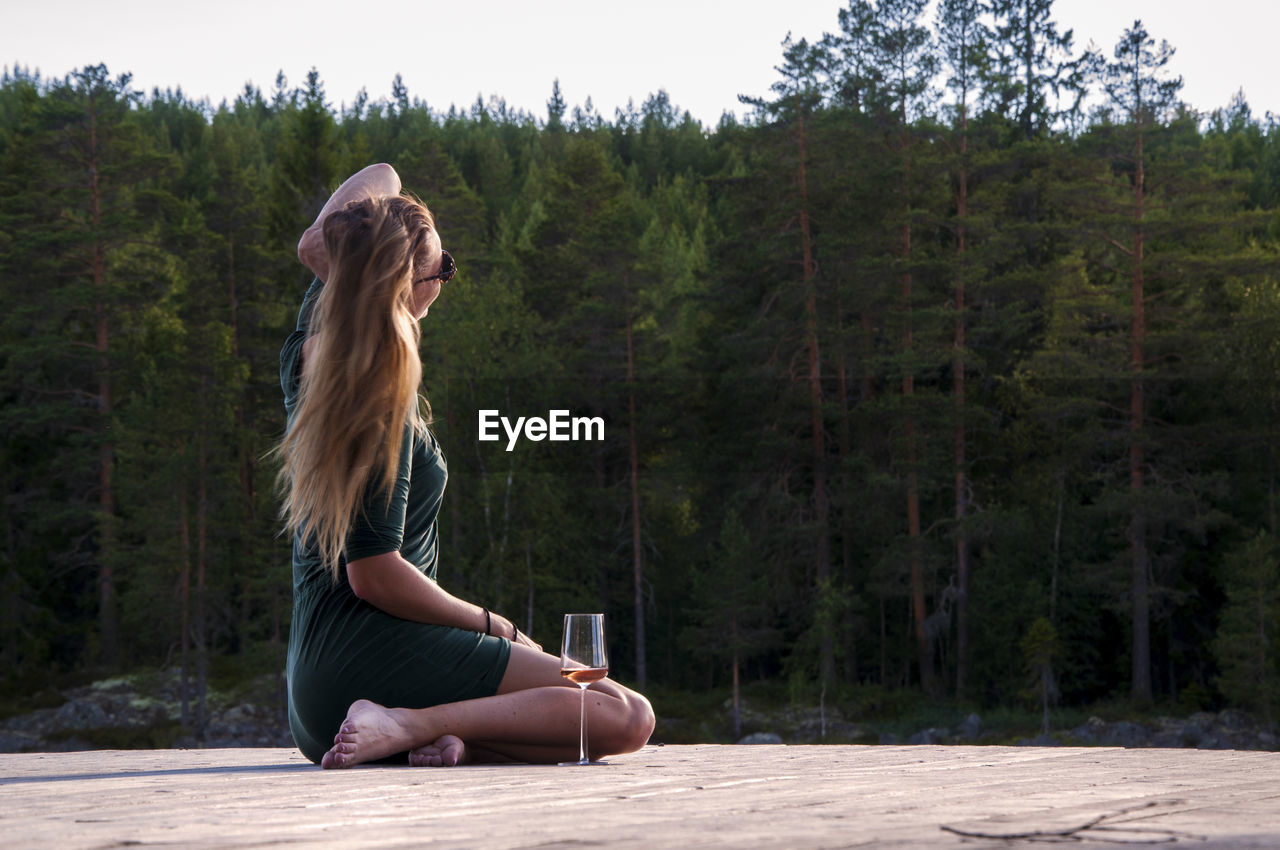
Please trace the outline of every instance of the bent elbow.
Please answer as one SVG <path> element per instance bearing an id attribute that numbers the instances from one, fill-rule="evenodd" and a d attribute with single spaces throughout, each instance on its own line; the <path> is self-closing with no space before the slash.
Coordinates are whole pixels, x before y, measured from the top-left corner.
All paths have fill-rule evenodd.
<path id="1" fill-rule="evenodd" d="M 349 586 L 355 596 L 378 607 L 388 594 L 389 568 L 393 567 L 397 553 L 382 554 L 347 562 L 346 573 Z"/>
<path id="2" fill-rule="evenodd" d="M 376 595 L 376 584 L 368 570 L 353 568 L 353 564 L 348 564 L 346 570 L 347 580 L 353 594 L 364 601 L 371 601 L 371 597 Z"/>

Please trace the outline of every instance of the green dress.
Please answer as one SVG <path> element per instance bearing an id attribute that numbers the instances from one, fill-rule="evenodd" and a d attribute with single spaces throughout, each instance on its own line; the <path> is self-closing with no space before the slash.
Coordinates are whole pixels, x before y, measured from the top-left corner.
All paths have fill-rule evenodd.
<path id="1" fill-rule="evenodd" d="M 494 695 L 504 674 L 511 649 L 507 640 L 452 627 L 422 624 L 393 616 L 354 596 L 346 577 L 345 562 L 397 550 L 433 581 L 436 577 L 438 550 L 437 518 L 447 477 L 445 457 L 434 435 L 415 436 L 407 426 L 395 487 L 390 501 L 369 492 L 348 536 L 336 584 L 321 562 L 315 548 L 295 535 L 292 558 L 293 608 L 287 664 L 290 727 L 298 748 L 317 764 L 332 743 L 351 702 L 363 698 L 391 707 L 417 708 Z M 296 331 L 289 335 L 281 352 L 281 380 L 287 413 L 292 418 L 299 390 L 301 350 L 322 284 L 317 279 L 309 288 L 300 311 Z"/>

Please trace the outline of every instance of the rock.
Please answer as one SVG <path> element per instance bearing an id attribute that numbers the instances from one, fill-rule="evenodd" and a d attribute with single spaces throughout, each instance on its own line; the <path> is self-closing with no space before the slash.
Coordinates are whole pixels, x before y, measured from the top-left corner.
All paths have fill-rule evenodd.
<path id="1" fill-rule="evenodd" d="M 1241 711 L 1234 709 L 1227 709 L 1218 714 L 1213 725 L 1216 729 L 1227 732 L 1236 732 L 1241 731 L 1250 725 L 1250 720 L 1247 714 Z"/>
<path id="2" fill-rule="evenodd" d="M 1119 721 L 1106 727 L 1104 732 L 1100 737 L 1100 743 L 1110 746 L 1119 746 L 1129 748 L 1146 746 L 1150 739 L 1150 734 L 1144 726 L 1127 721 Z"/>
<path id="3" fill-rule="evenodd" d="M 0 751 L 59 751 L 91 748 L 87 731 L 114 730 L 110 737 L 126 747 L 132 739 L 142 746 L 153 739 L 152 731 L 174 726 L 180 721 L 180 673 L 176 670 L 116 677 L 69 690 L 62 694 L 67 701 L 56 709 L 42 709 L 0 721 Z M 211 689 L 207 692 L 207 724 L 202 738 L 243 746 L 260 746 L 264 740 L 273 746 L 292 746 L 286 716 L 278 702 L 282 699 L 279 674 L 267 674 L 243 686 L 241 695 L 257 695 L 232 705 L 225 696 Z M 179 745 L 198 746 L 201 736 L 189 729 Z M 194 716 L 195 702 L 192 696 L 191 710 Z"/>
<path id="4" fill-rule="evenodd" d="M 1200 740 L 1196 746 L 1197 749 L 1207 749 L 1218 750 L 1235 749 L 1229 739 L 1217 732 L 1209 732 Z"/>
<path id="5" fill-rule="evenodd" d="M 750 734 L 744 737 L 737 742 L 740 745 L 748 745 L 767 744 L 777 745 L 783 743 L 782 739 L 778 734 L 767 732 L 759 732 Z"/>
<path id="6" fill-rule="evenodd" d="M 1033 738 L 1026 739 L 1022 739 L 1016 742 L 1015 746 L 1026 746 L 1045 747 L 1060 746 L 1059 742 L 1050 735 L 1042 733 Z"/>
<path id="7" fill-rule="evenodd" d="M 1107 723 L 1094 715 L 1085 723 L 1071 730 L 1068 734 L 1078 742 L 1084 744 L 1099 744 Z"/>
<path id="8" fill-rule="evenodd" d="M 1184 723 L 1188 726 L 1202 732 L 1211 728 L 1216 719 L 1216 715 L 1210 712 L 1202 712 L 1193 713 Z"/>
<path id="9" fill-rule="evenodd" d="M 949 730 L 945 729 L 931 728 L 920 731 L 909 737 L 907 743 L 910 745 L 932 745 L 942 743 L 944 738 L 949 737 Z"/>
<path id="10" fill-rule="evenodd" d="M 1158 748 L 1182 748 L 1195 747 L 1201 739 L 1202 733 L 1193 728 L 1162 729 L 1150 738 L 1150 746 Z"/>
<path id="11" fill-rule="evenodd" d="M 884 745 L 899 745 L 901 741 L 900 737 L 893 733 L 882 733 L 879 737 L 879 744 Z"/>
<path id="12" fill-rule="evenodd" d="M 978 738 L 981 733 L 981 719 L 979 715 L 975 713 L 971 713 L 966 718 L 957 728 L 956 735 L 959 738 L 969 740 Z"/>
<path id="13" fill-rule="evenodd" d="M 89 742 L 74 736 L 50 742 L 43 742 L 39 751 L 46 752 L 70 752 L 92 750 L 97 748 Z"/>
<path id="14" fill-rule="evenodd" d="M 242 704 L 233 707 L 224 712 L 221 717 L 222 722 L 227 723 L 234 723 L 254 719 L 255 710 L 253 706 Z"/>
<path id="15" fill-rule="evenodd" d="M 8 730 L 0 730 L 0 752 L 7 753 L 16 753 L 32 751 L 36 751 L 41 743 L 39 738 L 28 733 Z"/>
<path id="16" fill-rule="evenodd" d="M 56 711 L 50 731 L 59 732 L 73 732 L 85 729 L 101 729 L 114 725 L 111 718 L 101 706 L 87 699 L 75 699 L 65 704 Z"/>

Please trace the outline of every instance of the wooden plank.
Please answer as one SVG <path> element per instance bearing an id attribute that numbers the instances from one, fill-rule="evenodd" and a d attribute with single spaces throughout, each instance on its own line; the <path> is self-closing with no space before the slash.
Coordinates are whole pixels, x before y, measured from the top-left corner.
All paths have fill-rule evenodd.
<path id="1" fill-rule="evenodd" d="M 746 746 L 653 746 L 598 767 L 486 766 L 456 768 L 360 767 L 345 771 L 320 771 L 291 749 L 96 752 L 0 755 L 0 846 L 86 848 L 152 846 L 345 848 L 450 847 L 521 848 L 605 844 L 616 847 L 1030 847 L 1026 840 L 968 839 L 941 827 L 996 836 L 1067 830 L 1111 814 L 1093 829 L 1075 834 L 1074 847 L 1115 847 L 1114 841 L 1160 841 L 1201 847 L 1280 848 L 1280 756 L 1265 752 L 986 747 Z"/>

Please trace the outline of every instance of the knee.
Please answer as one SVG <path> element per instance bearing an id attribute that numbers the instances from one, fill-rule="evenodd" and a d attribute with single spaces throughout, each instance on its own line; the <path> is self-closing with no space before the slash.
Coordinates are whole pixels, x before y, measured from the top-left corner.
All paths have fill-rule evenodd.
<path id="1" fill-rule="evenodd" d="M 643 747 L 648 741 L 651 736 L 655 726 L 655 716 L 650 702 L 643 696 L 637 693 L 631 693 L 628 702 L 628 714 L 622 752 L 633 752 Z"/>

